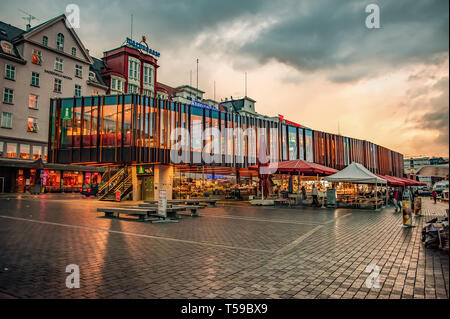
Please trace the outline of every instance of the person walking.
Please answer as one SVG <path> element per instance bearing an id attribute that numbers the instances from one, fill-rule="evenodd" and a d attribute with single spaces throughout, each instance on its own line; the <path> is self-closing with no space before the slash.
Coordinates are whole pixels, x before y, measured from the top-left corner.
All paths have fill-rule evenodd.
<path id="1" fill-rule="evenodd" d="M 306 189 L 303 185 L 301 188 L 302 198 L 304 200 L 306 200 Z"/>
<path id="2" fill-rule="evenodd" d="M 437 202 L 437 192 L 434 190 L 433 189 L 432 195 L 434 202 L 435 205 Z"/>
<path id="3" fill-rule="evenodd" d="M 321 206 L 320 205 L 318 201 L 318 191 L 315 185 L 313 185 L 312 190 L 312 196 L 313 200 L 312 205 L 317 207 Z"/>
<path id="4" fill-rule="evenodd" d="M 399 189 L 397 188 L 396 188 L 394 193 L 393 200 L 395 209 L 395 213 L 397 213 L 400 208 L 400 204 L 398 203 L 402 200 L 400 200 L 401 194 Z"/>

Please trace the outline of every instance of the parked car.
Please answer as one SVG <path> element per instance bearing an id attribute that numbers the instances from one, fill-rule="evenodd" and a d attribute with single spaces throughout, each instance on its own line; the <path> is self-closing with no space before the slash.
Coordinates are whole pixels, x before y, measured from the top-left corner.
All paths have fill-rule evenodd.
<path id="1" fill-rule="evenodd" d="M 97 196 L 98 191 L 99 187 L 98 184 L 88 184 L 83 186 L 81 190 L 81 194 L 89 197 L 90 196 Z"/>

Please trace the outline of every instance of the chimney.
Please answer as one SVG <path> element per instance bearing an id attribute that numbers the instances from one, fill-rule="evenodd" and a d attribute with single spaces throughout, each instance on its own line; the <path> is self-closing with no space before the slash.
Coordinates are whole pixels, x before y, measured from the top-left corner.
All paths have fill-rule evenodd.
<path id="1" fill-rule="evenodd" d="M 26 31 L 29 31 L 31 29 L 31 25 L 29 24 L 27 24 L 26 27 Z"/>

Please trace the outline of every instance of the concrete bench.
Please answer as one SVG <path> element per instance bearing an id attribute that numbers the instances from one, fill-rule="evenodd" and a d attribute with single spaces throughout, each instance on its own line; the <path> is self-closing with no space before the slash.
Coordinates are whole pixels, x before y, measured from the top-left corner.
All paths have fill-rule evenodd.
<path id="1" fill-rule="evenodd" d="M 190 216 L 194 217 L 198 217 L 199 216 L 197 212 L 199 209 L 203 209 L 206 207 L 199 205 L 176 205 L 172 203 L 168 203 L 167 206 L 167 211 L 168 211 L 172 210 L 177 212 L 181 211 L 190 210 Z M 139 204 L 138 206 L 143 208 L 150 207 L 158 209 L 156 204 L 147 203 L 143 203 L 145 204 Z"/>

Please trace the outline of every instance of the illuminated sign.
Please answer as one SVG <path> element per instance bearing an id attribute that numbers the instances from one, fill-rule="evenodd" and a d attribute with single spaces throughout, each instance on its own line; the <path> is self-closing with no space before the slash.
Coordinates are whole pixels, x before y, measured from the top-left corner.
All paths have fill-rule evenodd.
<path id="1" fill-rule="evenodd" d="M 160 53 L 156 51 L 149 48 L 146 42 L 145 36 L 144 38 L 143 36 L 143 41 L 140 43 L 137 42 L 129 38 L 126 39 L 127 44 L 128 44 L 134 47 L 142 52 L 143 51 L 149 54 L 153 55 L 157 57 L 160 57 Z M 143 42 L 144 44 L 141 43 Z"/>
<path id="2" fill-rule="evenodd" d="M 138 166 L 137 169 L 137 175 L 153 175 L 153 166 Z"/>
<path id="3" fill-rule="evenodd" d="M 195 106 L 198 107 L 212 110 L 216 110 L 217 112 L 217 109 L 211 106 L 195 101 L 191 101 L 191 106 Z"/>

